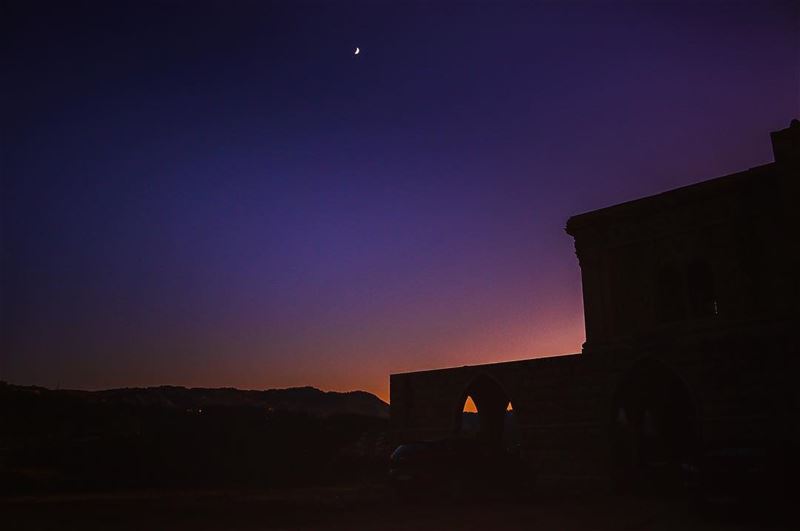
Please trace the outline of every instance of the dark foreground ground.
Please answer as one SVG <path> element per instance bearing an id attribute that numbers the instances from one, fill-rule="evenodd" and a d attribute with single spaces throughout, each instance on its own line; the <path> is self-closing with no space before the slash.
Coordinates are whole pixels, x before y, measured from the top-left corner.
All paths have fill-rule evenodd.
<path id="1" fill-rule="evenodd" d="M 426 530 L 498 530 L 535 529 L 559 531 L 578 530 L 683 530 L 797 529 L 797 522 L 764 510 L 724 507 L 700 512 L 689 508 L 685 500 L 613 496 L 538 496 L 531 499 L 510 501 L 497 500 L 462 503 L 418 502 L 411 504 L 399 502 L 383 487 L 334 488 L 260 491 L 144 491 L 115 494 L 35 496 L 0 499 L 0 528 L 11 531 L 71 529 L 84 531 L 143 530 L 234 530 L 307 529 L 346 530 L 358 529 L 381 530 L 421 529 Z"/>

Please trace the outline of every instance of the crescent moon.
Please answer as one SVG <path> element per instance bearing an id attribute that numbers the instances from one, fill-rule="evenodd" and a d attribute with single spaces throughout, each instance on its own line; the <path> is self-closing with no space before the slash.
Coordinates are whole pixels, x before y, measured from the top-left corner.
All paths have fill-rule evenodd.
<path id="1" fill-rule="evenodd" d="M 360 52 L 360 50 L 357 46 L 355 49 L 354 55 L 358 55 Z"/>

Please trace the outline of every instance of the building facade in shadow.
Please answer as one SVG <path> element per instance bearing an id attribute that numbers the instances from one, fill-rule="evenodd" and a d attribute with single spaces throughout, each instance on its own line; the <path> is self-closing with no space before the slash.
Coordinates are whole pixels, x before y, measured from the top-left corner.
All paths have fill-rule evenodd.
<path id="1" fill-rule="evenodd" d="M 793 454 L 800 442 L 798 363 L 798 308 L 800 290 L 798 235 L 800 203 L 800 122 L 794 119 L 788 128 L 772 133 L 774 163 L 569 218 L 565 231 L 573 237 L 582 275 L 586 339 L 580 354 L 391 375 L 391 425 L 396 442 L 450 437 L 458 432 L 464 400 L 471 395 L 478 410 L 482 440 L 502 441 L 503 417 L 510 402 L 517 418 L 521 454 L 543 482 L 602 482 L 646 475 L 665 475 L 712 452 L 736 449 L 756 449 L 780 461 Z"/>

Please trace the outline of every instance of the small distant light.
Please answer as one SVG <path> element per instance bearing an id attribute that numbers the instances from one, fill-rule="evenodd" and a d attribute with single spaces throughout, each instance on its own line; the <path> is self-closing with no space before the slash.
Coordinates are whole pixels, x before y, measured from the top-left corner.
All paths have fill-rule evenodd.
<path id="1" fill-rule="evenodd" d="M 713 301 L 714 315 L 719 315 L 718 306 L 718 302 L 715 300 Z"/>

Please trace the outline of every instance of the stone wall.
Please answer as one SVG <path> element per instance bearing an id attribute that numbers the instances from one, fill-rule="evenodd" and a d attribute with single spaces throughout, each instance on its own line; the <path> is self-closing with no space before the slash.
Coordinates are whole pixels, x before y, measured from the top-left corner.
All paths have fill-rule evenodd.
<path id="1" fill-rule="evenodd" d="M 613 479 L 621 426 L 627 426 L 627 404 L 635 394 L 630 380 L 640 374 L 661 374 L 684 398 L 698 453 L 729 447 L 758 447 L 779 456 L 794 455 L 800 443 L 797 329 L 800 276 L 797 193 L 800 180 L 800 123 L 794 120 L 790 128 L 772 134 L 776 163 L 572 218 L 566 229 L 573 236 L 582 272 L 587 341 L 581 354 L 390 375 L 391 427 L 396 442 L 441 438 L 455 435 L 467 392 L 477 380 L 494 382 L 512 405 L 521 433 L 521 454 L 542 479 L 592 481 Z"/>

